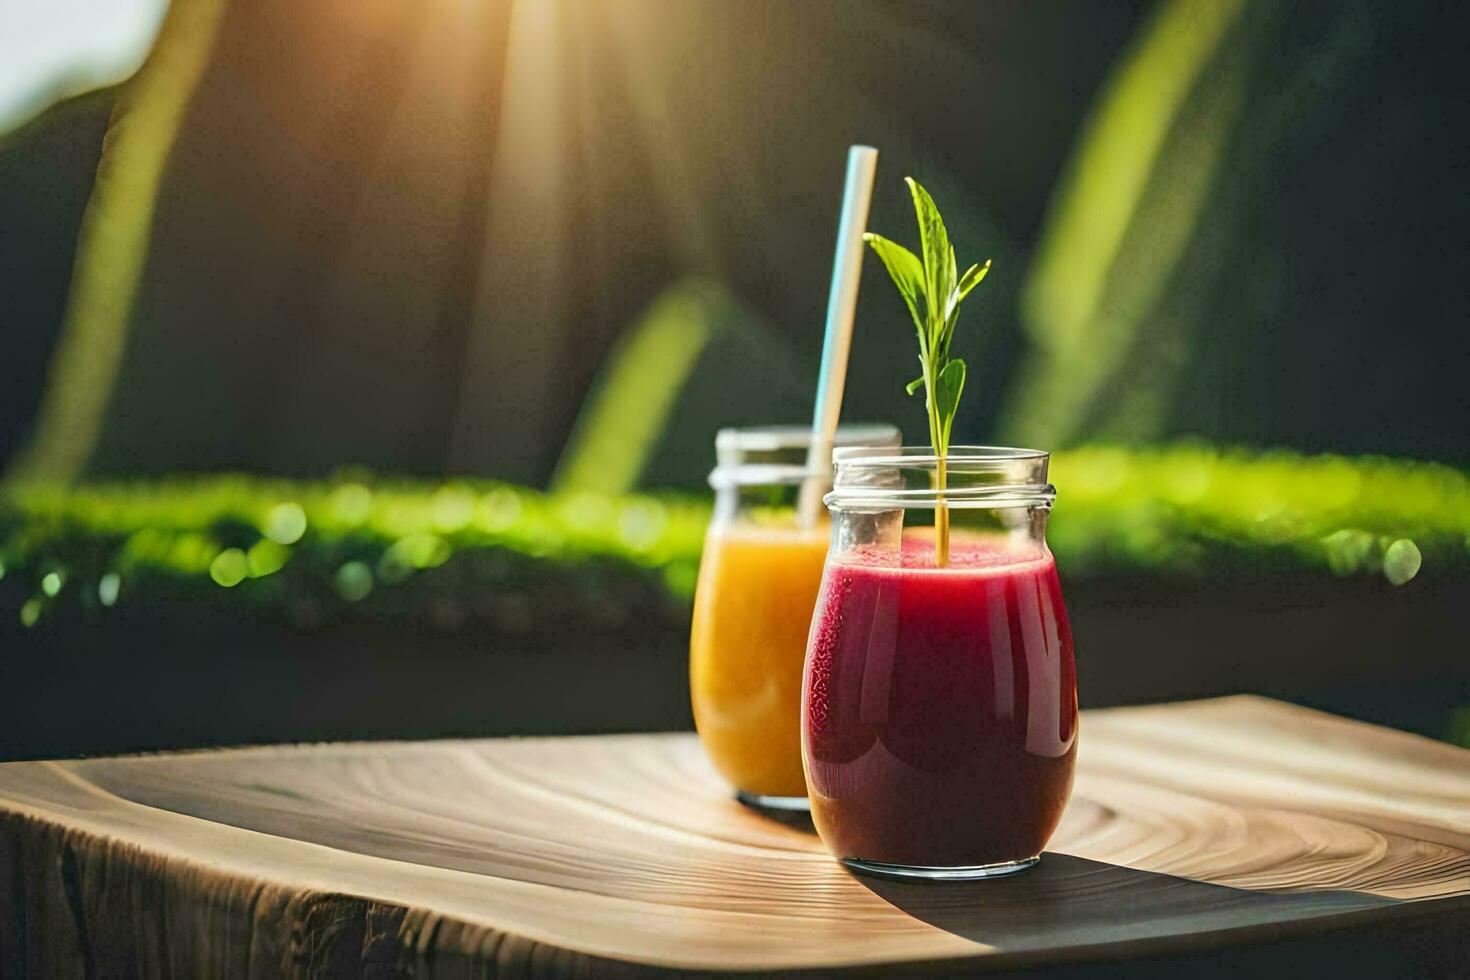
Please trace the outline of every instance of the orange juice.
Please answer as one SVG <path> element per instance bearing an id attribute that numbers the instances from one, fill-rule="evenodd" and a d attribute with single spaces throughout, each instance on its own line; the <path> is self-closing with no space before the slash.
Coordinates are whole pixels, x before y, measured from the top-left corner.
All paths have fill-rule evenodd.
<path id="1" fill-rule="evenodd" d="M 691 695 L 697 729 L 705 748 L 720 773 L 746 796 L 800 798 L 806 797 L 800 745 L 801 689 L 804 654 L 828 545 L 827 526 L 803 532 L 793 526 L 736 525 L 711 528 L 706 540 L 697 588 L 691 638 Z"/>

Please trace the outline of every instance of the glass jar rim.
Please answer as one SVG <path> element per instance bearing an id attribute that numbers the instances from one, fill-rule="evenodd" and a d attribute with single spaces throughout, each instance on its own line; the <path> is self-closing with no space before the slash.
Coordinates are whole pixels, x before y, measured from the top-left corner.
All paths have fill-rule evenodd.
<path id="1" fill-rule="evenodd" d="M 901 481 L 871 482 L 881 474 L 937 470 L 940 458 L 930 446 L 858 447 L 834 451 L 835 488 L 823 498 L 828 507 L 839 510 L 931 509 L 941 506 L 960 508 L 997 508 L 1020 507 L 1049 509 L 1056 497 L 1055 487 L 1046 481 L 1050 453 L 1030 448 L 968 445 L 951 447 L 943 459 L 948 477 L 995 475 L 1015 477 L 976 485 L 963 482 L 941 490 L 931 487 L 907 487 Z"/>
<path id="2" fill-rule="evenodd" d="M 798 484 L 810 478 L 831 479 L 832 465 L 809 471 L 804 458 L 801 463 L 757 462 L 736 462 L 728 458 L 738 453 L 775 453 L 808 449 L 814 440 L 811 426 L 791 424 L 721 428 L 716 435 L 717 465 L 708 476 L 710 487 Z M 871 449 L 892 453 L 900 450 L 901 433 L 897 427 L 887 423 L 856 423 L 839 425 L 834 438 L 834 454 L 851 449 Z"/>
<path id="3" fill-rule="evenodd" d="M 930 445 L 905 445 L 897 447 L 865 446 L 844 447 L 834 450 L 834 463 L 857 463 L 864 466 L 881 467 L 911 467 L 936 464 L 939 458 Z M 951 447 L 944 458 L 947 465 L 961 464 L 973 467 L 978 464 L 996 465 L 1021 461 L 1043 461 L 1049 459 L 1050 452 L 1028 448 L 979 445 L 958 445 Z"/>
<path id="4" fill-rule="evenodd" d="M 727 427 L 719 429 L 716 435 L 716 450 L 771 451 L 806 448 L 812 443 L 813 434 L 810 426 L 791 424 L 742 427 Z M 895 443 L 901 434 L 896 427 L 885 423 L 858 423 L 838 426 L 834 443 L 836 447 L 861 448 L 885 448 L 890 451 L 902 449 Z M 894 445 L 877 445 L 881 441 L 892 441 Z"/>

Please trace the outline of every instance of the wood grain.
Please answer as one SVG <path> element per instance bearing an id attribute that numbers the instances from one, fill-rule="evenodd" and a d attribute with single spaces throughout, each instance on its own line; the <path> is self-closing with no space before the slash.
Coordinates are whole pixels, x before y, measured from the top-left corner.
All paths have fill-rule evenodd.
<path id="1" fill-rule="evenodd" d="M 306 746 L 0 766 L 0 974 L 320 975 L 324 973 L 605 975 L 654 968 L 752 971 L 930 966 L 979 970 L 1223 946 L 1255 938 L 1314 934 L 1340 926 L 1403 921 L 1432 912 L 1462 931 L 1470 914 L 1470 752 L 1262 699 L 1233 699 L 1084 713 L 1077 791 L 1050 851 L 1037 870 L 1009 879 L 957 887 L 901 885 L 851 878 L 807 831 L 735 805 L 689 735 Z"/>

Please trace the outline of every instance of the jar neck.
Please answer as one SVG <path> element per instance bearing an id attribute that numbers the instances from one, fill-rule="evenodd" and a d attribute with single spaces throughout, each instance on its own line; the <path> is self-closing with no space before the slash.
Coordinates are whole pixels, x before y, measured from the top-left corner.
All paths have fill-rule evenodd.
<path id="1" fill-rule="evenodd" d="M 813 465 L 810 460 L 813 437 L 810 428 L 790 426 L 724 429 L 716 437 L 717 464 L 708 479 L 716 494 L 715 524 L 720 526 L 744 519 L 757 523 L 795 527 L 795 510 L 804 485 L 811 483 L 819 497 L 832 487 L 831 463 Z M 888 424 L 839 426 L 833 445 L 839 450 L 863 447 L 897 452 L 901 440 L 898 430 Z"/>
<path id="2" fill-rule="evenodd" d="M 805 480 L 805 470 L 799 470 L 797 479 L 762 482 L 724 482 L 715 486 L 715 504 L 711 527 L 722 528 L 737 524 L 747 524 L 773 528 L 794 529 L 797 525 L 797 513 Z M 830 490 L 830 479 L 815 477 L 818 492 Z M 824 526 L 828 515 L 825 510 L 822 514 Z"/>
<path id="3" fill-rule="evenodd" d="M 835 477 L 832 491 L 824 499 L 833 510 L 912 509 L 1049 509 L 1055 498 L 1055 489 L 1047 481 L 1049 454 L 1035 450 L 1000 447 L 955 446 L 946 457 L 938 457 L 927 447 L 903 447 L 895 453 L 876 449 L 841 450 L 834 454 Z"/>
<path id="4" fill-rule="evenodd" d="M 813 435 L 810 428 L 793 426 L 768 426 L 761 427 L 721 429 L 716 436 L 716 466 L 709 476 L 710 485 L 717 489 L 726 485 L 784 484 L 804 481 L 809 475 L 831 479 L 830 462 L 823 461 L 813 465 L 810 460 Z M 864 448 L 898 451 L 901 436 L 896 428 L 885 424 L 839 426 L 833 441 L 833 452 Z"/>
<path id="5" fill-rule="evenodd" d="M 939 554 L 952 555 L 958 568 L 993 562 L 1028 561 L 1049 557 L 1045 534 L 1056 490 L 1047 482 L 1049 454 L 1032 450 L 991 447 L 956 447 L 941 460 L 926 447 L 905 447 L 897 452 L 854 450 L 837 454 L 833 490 L 824 497 L 832 517 L 830 553 L 834 558 L 860 553 L 864 561 L 901 566 L 922 565 L 927 554 L 939 565 Z M 947 544 L 943 549 L 934 547 L 941 536 Z"/>

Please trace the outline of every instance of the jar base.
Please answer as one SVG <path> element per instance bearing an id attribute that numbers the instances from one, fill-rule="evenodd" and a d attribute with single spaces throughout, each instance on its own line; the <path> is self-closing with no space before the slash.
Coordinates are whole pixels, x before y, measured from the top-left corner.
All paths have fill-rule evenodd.
<path id="1" fill-rule="evenodd" d="M 1039 862 L 1041 856 L 1037 855 L 1025 859 L 981 865 L 959 866 L 930 866 L 891 864 L 846 857 L 840 859 L 843 865 L 855 872 L 884 878 L 941 882 L 973 881 L 1008 876 L 1031 868 Z"/>
<path id="2" fill-rule="evenodd" d="M 780 796 L 749 793 L 743 790 L 737 790 L 735 795 L 738 801 L 747 806 L 758 809 L 773 810 L 791 812 L 810 812 L 809 798 L 805 796 Z"/>

